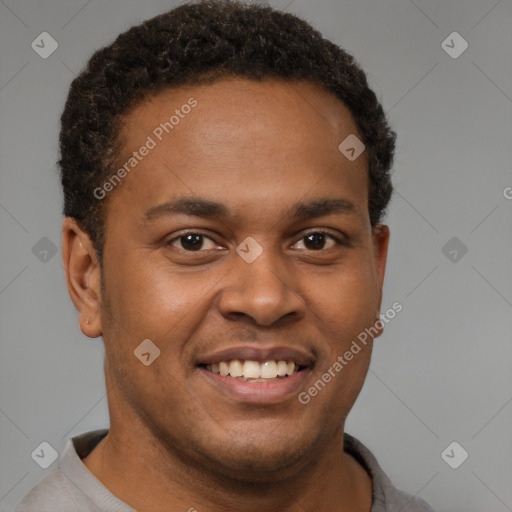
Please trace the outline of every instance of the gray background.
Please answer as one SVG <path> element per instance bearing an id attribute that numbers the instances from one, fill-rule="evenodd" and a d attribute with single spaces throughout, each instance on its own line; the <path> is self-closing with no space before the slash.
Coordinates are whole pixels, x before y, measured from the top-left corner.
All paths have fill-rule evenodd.
<path id="1" fill-rule="evenodd" d="M 276 0 L 270 3 L 302 16 L 359 59 L 399 135 L 394 178 L 396 190 L 388 218 L 392 233 L 383 310 L 398 300 L 404 307 L 377 341 L 368 380 L 347 424 L 347 431 L 356 435 L 371 448 L 395 484 L 428 500 L 438 511 L 512 511 L 512 270 L 512 201 L 505 197 L 512 186 L 512 2 L 508 0 L 436 0 L 334 1 Z M 67 294 L 59 252 L 52 256 L 53 244 L 60 252 L 61 198 L 56 167 L 59 118 L 70 82 L 94 50 L 110 42 L 121 31 L 176 4 L 172 1 L 0 0 L 0 120 L 1 154 L 0 220 L 2 235 L 0 276 L 1 338 L 0 381 L 0 510 L 9 512 L 34 483 L 58 464 L 44 471 L 29 455 L 44 440 L 61 453 L 67 437 L 108 424 L 102 365 L 102 341 L 85 339 L 78 328 L 77 315 Z M 58 40 L 58 50 L 44 60 L 30 46 L 43 30 Z M 454 440 L 470 454 L 458 469 L 450 468 L 440 454 Z M 470 44 L 456 60 L 447 54 L 440 43 L 455 30 Z M 444 245 L 455 236 L 460 246 Z M 461 243 L 469 250 L 462 258 Z M 457 447 L 451 460 L 461 455 Z"/>

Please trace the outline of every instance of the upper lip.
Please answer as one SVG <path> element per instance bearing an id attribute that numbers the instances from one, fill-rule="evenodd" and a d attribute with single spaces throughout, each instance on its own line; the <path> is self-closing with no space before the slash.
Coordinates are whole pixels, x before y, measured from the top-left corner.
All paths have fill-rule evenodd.
<path id="1" fill-rule="evenodd" d="M 278 360 L 293 361 L 301 366 L 310 367 L 315 361 L 314 357 L 310 354 L 294 348 L 282 346 L 268 347 L 256 346 L 241 346 L 239 347 L 233 347 L 220 350 L 207 354 L 202 355 L 198 358 L 197 365 L 203 365 L 217 363 L 224 361 L 228 361 L 236 359 L 241 360 L 249 360 L 256 361 L 261 363 L 270 360 Z"/>

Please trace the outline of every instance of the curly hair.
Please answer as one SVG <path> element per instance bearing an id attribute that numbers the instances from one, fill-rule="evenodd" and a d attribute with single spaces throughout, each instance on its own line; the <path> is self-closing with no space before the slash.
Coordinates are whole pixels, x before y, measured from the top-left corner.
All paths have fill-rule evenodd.
<path id="1" fill-rule="evenodd" d="M 64 215 L 74 218 L 91 239 L 100 261 L 104 244 L 105 201 L 99 201 L 93 192 L 113 172 L 118 152 L 118 137 L 122 117 L 149 96 L 169 87 L 213 82 L 224 77 L 236 76 L 256 80 L 271 78 L 291 81 L 304 79 L 321 86 L 336 96 L 351 112 L 367 150 L 369 219 L 373 226 L 381 221 L 392 194 L 390 171 L 393 162 L 396 134 L 389 126 L 382 107 L 373 91 L 369 88 L 365 73 L 350 54 L 326 39 L 308 23 L 294 15 L 256 4 L 245 4 L 236 0 L 204 0 L 182 5 L 131 28 L 117 37 L 113 43 L 95 52 L 82 72 L 73 80 L 61 119 L 59 164 L 64 195 Z"/>

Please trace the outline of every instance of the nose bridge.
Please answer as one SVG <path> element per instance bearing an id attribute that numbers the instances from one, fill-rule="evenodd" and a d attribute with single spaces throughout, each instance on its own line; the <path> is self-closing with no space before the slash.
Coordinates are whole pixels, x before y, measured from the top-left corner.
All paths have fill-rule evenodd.
<path id="1" fill-rule="evenodd" d="M 298 316 L 302 316 L 304 312 L 304 304 L 302 299 L 294 289 L 291 273 L 277 251 L 269 246 L 258 248 L 253 241 L 247 239 L 237 247 L 237 254 L 230 273 L 229 284 L 222 292 L 219 303 L 219 309 L 224 316 L 230 316 L 243 314 L 252 318 L 258 325 L 269 325 L 292 313 Z"/>

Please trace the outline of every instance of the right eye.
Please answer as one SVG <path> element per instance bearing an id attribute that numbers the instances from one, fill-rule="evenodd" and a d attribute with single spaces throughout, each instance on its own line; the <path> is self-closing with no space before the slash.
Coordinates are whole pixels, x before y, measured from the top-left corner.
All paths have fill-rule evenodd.
<path id="1" fill-rule="evenodd" d="M 205 241 L 209 241 L 214 246 L 206 249 L 213 249 L 218 246 L 213 240 L 213 239 L 202 233 L 194 232 L 187 232 L 175 237 L 167 242 L 166 243 L 167 246 L 171 245 L 185 251 L 190 252 L 197 252 L 204 248 Z"/>

